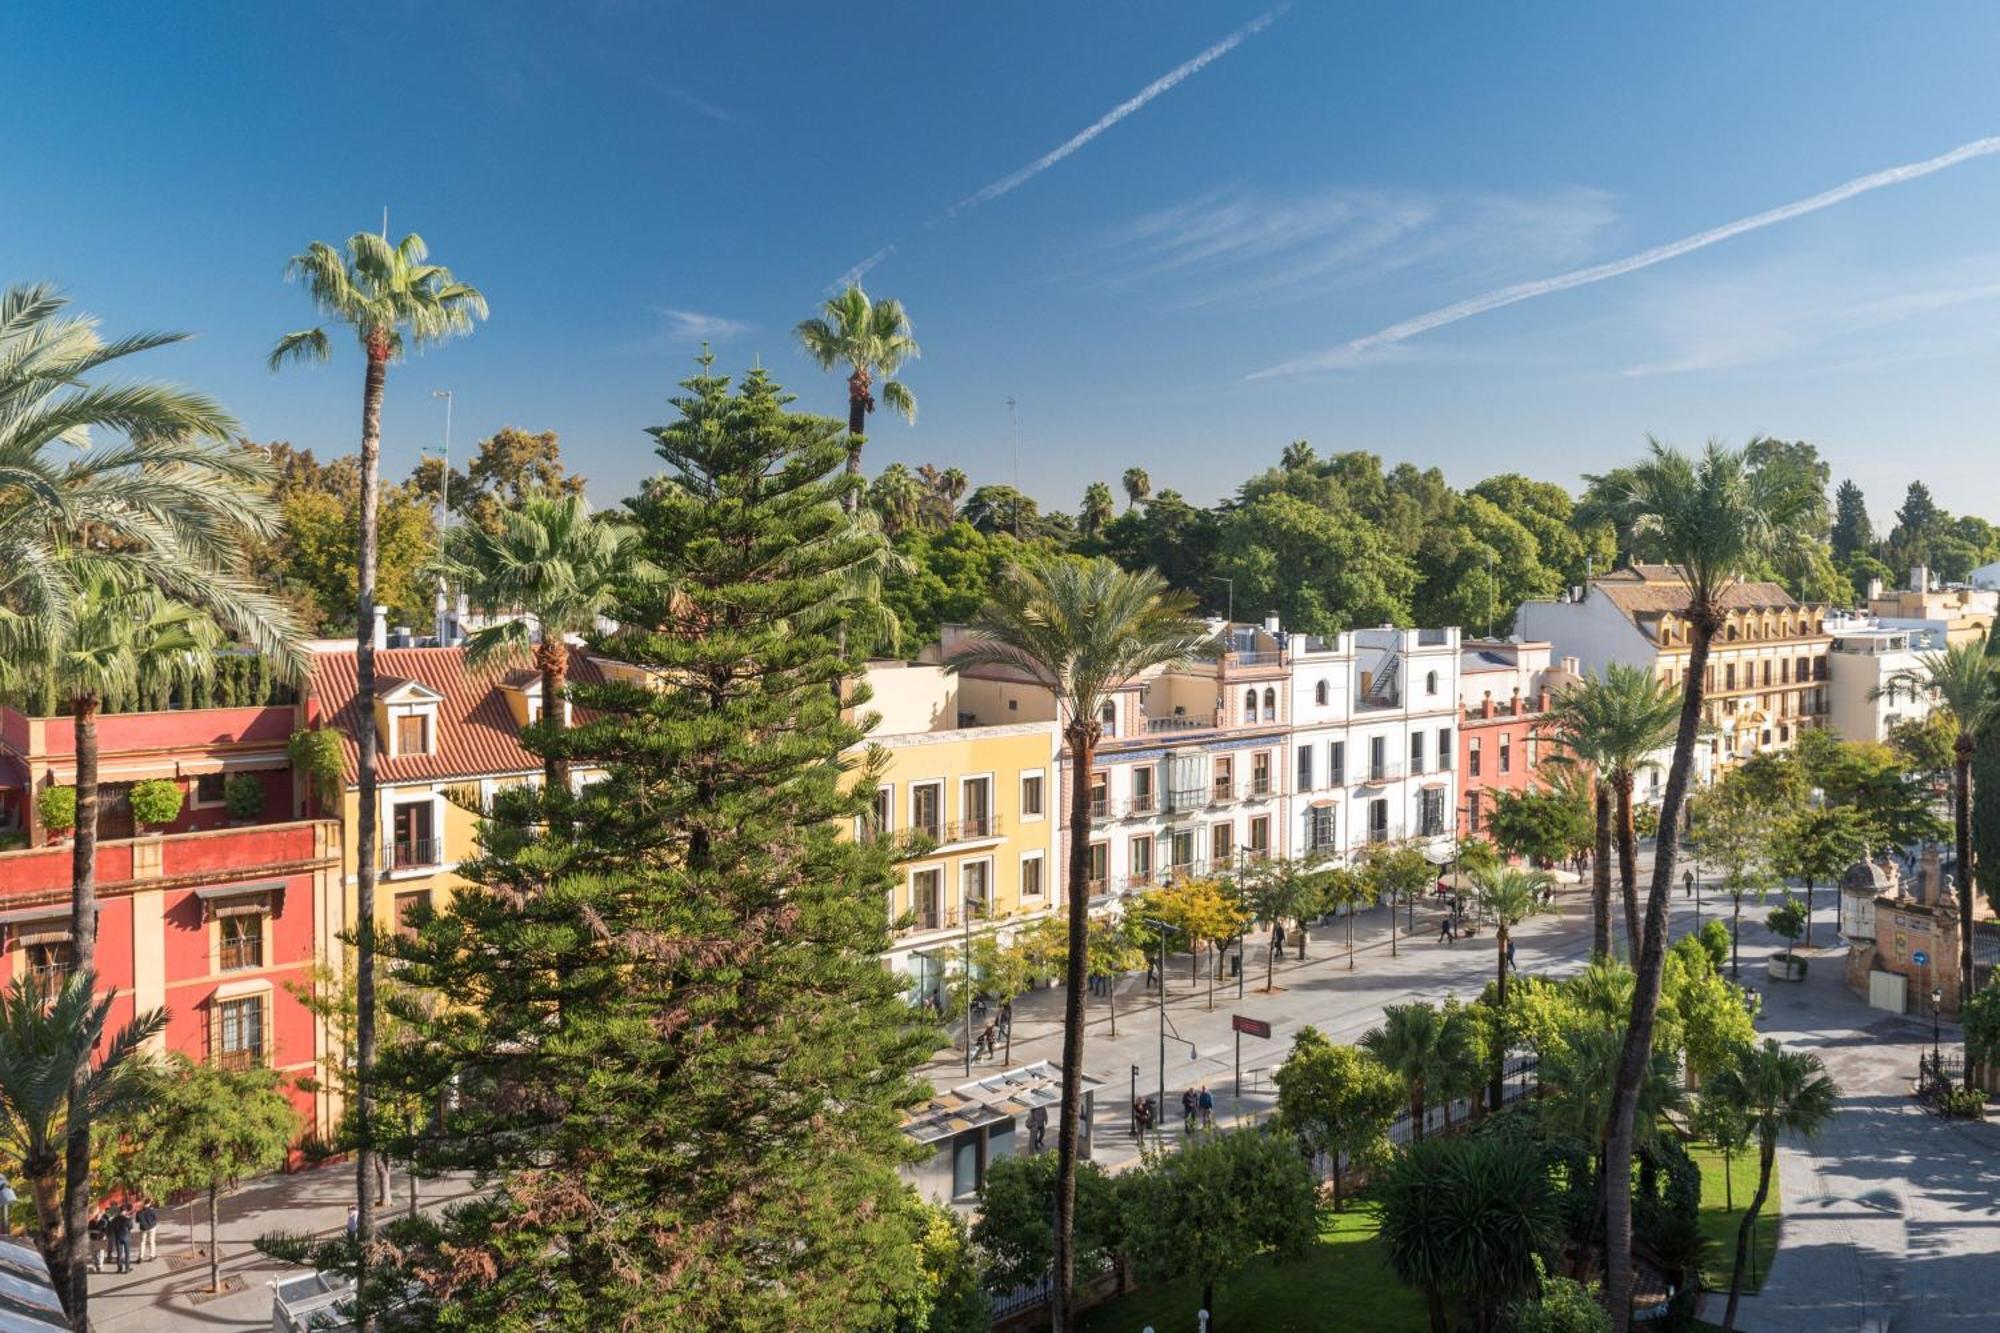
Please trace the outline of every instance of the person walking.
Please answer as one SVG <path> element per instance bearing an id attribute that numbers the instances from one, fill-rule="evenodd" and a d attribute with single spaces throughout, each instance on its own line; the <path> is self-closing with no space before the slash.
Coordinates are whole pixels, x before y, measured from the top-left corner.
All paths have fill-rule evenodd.
<path id="1" fill-rule="evenodd" d="M 1004 1042 L 1009 1040 L 1013 1018 L 1013 1011 L 1011 999 L 1002 1000 L 998 1013 L 998 1033 L 1000 1040 Z"/>
<path id="2" fill-rule="evenodd" d="M 1205 1084 L 1199 1089 L 1198 1103 L 1202 1128 L 1210 1130 L 1214 1129 L 1214 1097 Z"/>
<path id="3" fill-rule="evenodd" d="M 974 1059 L 991 1058 L 995 1053 L 996 1022 L 989 1020 L 978 1037 L 974 1050 Z"/>
<path id="4" fill-rule="evenodd" d="M 355 1241 L 358 1236 L 358 1205 L 350 1204 L 348 1208 L 346 1223 L 346 1235 L 349 1241 Z"/>
<path id="5" fill-rule="evenodd" d="M 130 1274 L 132 1266 L 131 1244 L 132 1219 L 122 1204 L 113 1209 L 106 1226 L 110 1258 L 116 1263 L 118 1274 Z"/>
<path id="6" fill-rule="evenodd" d="M 1030 1154 L 1039 1154 L 1044 1146 L 1048 1119 L 1046 1106 L 1037 1105 L 1030 1112 L 1027 1118 L 1027 1124 L 1030 1135 Z"/>
<path id="7" fill-rule="evenodd" d="M 1684 872 L 1684 898 L 1693 896 L 1694 880 L 1694 873 L 1691 868 Z"/>
<path id="8" fill-rule="evenodd" d="M 1183 1093 L 1182 1102 L 1184 1117 L 1184 1133 L 1192 1133 L 1196 1127 L 1197 1119 L 1197 1096 L 1194 1088 L 1189 1088 Z"/>
<path id="9" fill-rule="evenodd" d="M 1281 922 L 1274 925 L 1271 947 L 1275 956 L 1282 957 L 1284 950 L 1286 938 L 1286 932 Z"/>
<path id="10" fill-rule="evenodd" d="M 107 1215 L 105 1210 L 101 1209 L 90 1216 L 87 1225 L 87 1238 L 91 1256 L 91 1270 L 95 1272 L 103 1271 L 107 1242 Z"/>
<path id="11" fill-rule="evenodd" d="M 157 1208 L 150 1198 L 141 1198 L 141 1204 L 135 1219 L 139 1236 L 139 1260 L 143 1262 L 157 1259 L 157 1235 L 159 1220 Z"/>
<path id="12" fill-rule="evenodd" d="M 1441 918 L 1437 942 L 1444 943 L 1455 943 L 1455 933 L 1453 919 L 1448 913 Z"/>
<path id="13" fill-rule="evenodd" d="M 1518 972 L 1515 954 L 1515 940 L 1510 936 L 1506 948 L 1506 961 L 1509 971 Z"/>

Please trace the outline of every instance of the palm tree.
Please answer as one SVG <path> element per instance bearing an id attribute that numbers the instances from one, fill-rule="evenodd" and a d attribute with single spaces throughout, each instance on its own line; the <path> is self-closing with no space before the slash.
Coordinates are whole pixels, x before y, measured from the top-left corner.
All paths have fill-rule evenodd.
<path id="1" fill-rule="evenodd" d="M 969 480 L 964 471 L 956 467 L 949 467 L 941 470 L 931 464 L 923 464 L 917 469 L 916 476 L 922 488 L 920 515 L 925 525 L 941 529 L 951 526 L 958 518 L 958 505 L 967 492 Z"/>
<path id="2" fill-rule="evenodd" d="M 911 389 L 895 377 L 905 362 L 921 355 L 904 308 L 893 298 L 873 303 L 858 284 L 853 284 L 824 303 L 821 316 L 802 321 L 794 330 L 801 346 L 822 371 L 848 365 L 849 415 L 848 474 L 859 477 L 861 470 L 861 453 L 868 415 L 875 410 L 874 380 L 880 375 L 882 400 L 907 421 L 914 422 L 917 402 Z M 851 512 L 857 505 L 857 494 L 851 491 L 846 501 Z"/>
<path id="3" fill-rule="evenodd" d="M 95 995 L 95 974 L 81 969 L 70 972 L 58 989 L 50 990 L 33 972 L 16 977 L 0 1000 L 0 1146 L 21 1168 L 31 1190 L 43 1252 L 53 1273 L 63 1271 L 69 1236 L 84 1225 L 84 1217 L 68 1218 L 64 1206 L 65 1143 L 72 1123 L 72 1084 L 79 1085 L 90 1120 L 102 1122 L 143 1102 L 149 1061 L 143 1046 L 166 1028 L 162 1009 L 140 1014 L 113 1035 L 94 1065 L 91 1058 L 104 1037 L 115 994 Z"/>
<path id="4" fill-rule="evenodd" d="M 1127 469 L 1123 474 L 1122 481 L 1123 488 L 1128 498 L 1128 510 L 1147 500 L 1151 492 L 1151 484 L 1149 476 L 1144 468 L 1136 466 Z"/>
<path id="5" fill-rule="evenodd" d="M 1087 538 L 1094 540 L 1102 536 L 1105 528 L 1115 515 L 1115 505 L 1109 485 L 1101 481 L 1092 481 L 1086 488 L 1078 514 L 1078 530 Z"/>
<path id="6" fill-rule="evenodd" d="M 1974 994 L 1973 951 L 1973 888 L 1971 834 L 1972 762 L 1980 739 L 2000 718 L 2000 663 L 1987 655 L 1984 640 L 1919 655 L 1916 666 L 1896 671 L 1873 695 L 1895 690 L 1924 695 L 1932 700 L 1936 711 L 1949 717 L 1956 729 L 1953 766 L 1956 881 L 1961 922 L 1960 997 Z M 1967 1087 L 1971 1087 L 1972 1068 L 1967 1062 Z"/>
<path id="7" fill-rule="evenodd" d="M 1607 1152 L 1607 1300 L 1616 1333 L 1629 1333 L 1632 1289 L 1630 1172 L 1639 1095 L 1650 1054 L 1666 949 L 1668 903 L 1675 873 L 1681 818 L 1705 698 L 1704 678 L 1713 638 L 1723 624 L 1725 598 L 1746 569 L 1773 555 L 1795 537 L 1813 505 L 1813 491 L 1779 469 L 1751 467 L 1743 454 L 1711 442 L 1697 459 L 1654 442 L 1649 456 L 1631 469 L 1626 505 L 1635 527 L 1652 537 L 1689 590 L 1685 611 L 1689 648 L 1672 759 L 1662 798 L 1653 874 L 1647 900 L 1632 1013 L 1612 1105 Z"/>
<path id="8" fill-rule="evenodd" d="M 868 499 L 871 507 L 879 517 L 884 534 L 894 537 L 918 526 L 923 519 L 924 486 L 917 476 L 901 463 L 893 463 L 879 474 L 868 490 Z"/>
<path id="9" fill-rule="evenodd" d="M 1478 878 L 1478 900 L 1482 911 L 1494 921 L 1497 962 L 1495 1013 L 1504 1018 L 1506 1007 L 1510 941 L 1513 928 L 1542 909 L 1544 896 L 1554 883 L 1548 872 L 1503 867 Z M 1505 1040 L 1496 1040 L 1489 1092 L 1489 1109 L 1496 1113 L 1502 1108 L 1506 1045 Z"/>
<path id="10" fill-rule="evenodd" d="M 1636 959 L 1640 949 L 1637 883 L 1637 844 L 1633 800 L 1637 772 L 1646 758 L 1672 742 L 1681 704 L 1670 686 L 1647 670 L 1614 663 L 1600 677 L 1588 679 L 1564 691 L 1554 708 L 1556 729 L 1572 750 L 1592 764 L 1600 777 L 1597 794 L 1600 822 L 1594 880 L 1608 889 L 1607 841 L 1602 823 L 1608 785 L 1610 802 L 1616 807 L 1613 820 L 1629 957 Z M 1608 947 L 1608 918 L 1604 929 Z"/>
<path id="11" fill-rule="evenodd" d="M 1559 1227 L 1559 1210 L 1546 1167 L 1533 1154 L 1516 1151 L 1499 1139 L 1467 1138 L 1415 1146 L 1392 1161 L 1381 1182 L 1381 1238 L 1390 1268 L 1400 1280 L 1422 1292 L 1432 1333 L 1444 1333 L 1455 1325 L 1448 1319 L 1447 1302 L 1464 1307 L 1472 1316 L 1471 1327 L 1486 1333 L 1510 1304 L 1531 1298 L 1539 1288 L 1544 1260 L 1552 1251 Z"/>
<path id="12" fill-rule="evenodd" d="M 302 283 L 321 317 L 355 332 L 365 359 L 360 455 L 361 475 L 357 576 L 356 718 L 372 718 L 376 695 L 373 642 L 378 549 L 381 412 L 388 366 L 408 352 L 467 333 L 488 313 L 480 291 L 457 280 L 447 267 L 429 263 L 427 245 L 413 232 L 393 246 L 384 235 L 362 232 L 349 237 L 344 252 L 315 241 L 286 265 L 287 278 Z M 357 1005 L 355 1115 L 359 1237 L 365 1242 L 373 1236 L 373 1203 L 370 1183 L 374 1169 L 372 1080 L 375 1057 L 375 895 L 378 849 L 378 813 L 375 728 L 357 726 L 356 915 Z M 332 348 L 324 325 L 286 334 L 268 357 L 274 371 L 290 361 L 326 361 Z"/>
<path id="13" fill-rule="evenodd" d="M 1442 1010 L 1424 1001 L 1385 1006 L 1383 1025 L 1366 1033 L 1359 1044 L 1400 1079 L 1408 1095 L 1412 1143 L 1423 1141 L 1426 1103 L 1430 1093 L 1449 1077 L 1450 1068 L 1463 1061 L 1467 1038 L 1462 1025 L 1449 1021 Z"/>
<path id="14" fill-rule="evenodd" d="M 631 528 L 594 513 L 583 495 L 528 496 L 517 506 L 500 512 L 495 532 L 470 524 L 453 529 L 437 568 L 445 577 L 462 582 L 473 604 L 496 612 L 514 612 L 469 636 L 468 658 L 475 666 L 522 651 L 532 639 L 534 664 L 541 675 L 541 716 L 545 726 L 564 730 L 563 706 L 569 661 L 568 636 L 588 634 L 614 608 L 622 590 L 657 578 L 657 571 L 641 556 L 638 536 Z M 569 768 L 559 745 L 552 745 L 544 756 L 544 774 L 549 791 L 565 789 Z"/>
<path id="15" fill-rule="evenodd" d="M 1768 1198 L 1778 1139 L 1785 1132 L 1813 1138 L 1834 1114 L 1839 1093 L 1819 1058 L 1811 1053 L 1786 1050 L 1776 1039 L 1767 1039 L 1760 1045 L 1744 1049 L 1735 1065 L 1721 1070 L 1704 1093 L 1736 1108 L 1747 1120 L 1760 1149 L 1758 1186 L 1739 1225 L 1728 1300 L 1721 1327 L 1730 1331 L 1737 1313 L 1741 1284 L 1757 1215 Z"/>
<path id="16" fill-rule="evenodd" d="M 1091 809 L 1089 780 L 1102 730 L 1100 715 L 1114 691 L 1158 668 L 1180 666 L 1213 651 L 1211 634 L 1192 613 L 1192 600 L 1169 589 L 1155 572 L 1126 572 L 1107 558 L 1088 561 L 1063 561 L 1036 568 L 1012 567 L 951 659 L 954 669 L 991 668 L 1027 679 L 1048 689 L 1055 698 L 1070 760 L 1067 879 L 1068 937 L 1055 1251 L 1057 1330 L 1072 1327 L 1073 1237 L 1077 1136 L 1086 992 Z"/>

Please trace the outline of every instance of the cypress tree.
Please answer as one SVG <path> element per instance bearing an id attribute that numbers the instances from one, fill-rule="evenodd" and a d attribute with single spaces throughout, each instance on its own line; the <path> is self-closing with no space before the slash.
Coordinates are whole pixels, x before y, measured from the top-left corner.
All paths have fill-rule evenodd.
<path id="1" fill-rule="evenodd" d="M 429 1294 L 428 1322 L 450 1328 L 887 1328 L 922 1301 L 924 1214 L 896 1168 L 915 1156 L 898 1123 L 923 1090 L 912 1074 L 936 1040 L 877 956 L 886 945 L 890 849 L 843 836 L 868 809 L 872 761 L 849 752 L 864 732 L 838 709 L 833 687 L 860 666 L 837 647 L 858 569 L 880 559 L 880 538 L 844 513 L 846 443 L 839 421 L 788 412 L 789 399 L 759 370 L 734 393 L 705 356 L 670 425 L 651 431 L 669 468 L 628 505 L 662 583 L 629 590 L 601 655 L 643 669 L 647 683 L 572 684 L 578 725 L 531 743 L 559 747 L 577 773 L 605 775 L 578 795 L 516 790 L 489 812 L 483 858 L 460 870 L 471 882 L 442 913 L 417 912 L 417 938 L 383 945 L 406 961 L 398 981 L 451 1001 L 435 1008 L 393 999 L 413 1038 L 383 1054 L 383 1080 L 426 1096 L 454 1084 L 438 1128 L 391 1145 L 392 1154 L 490 1174 L 494 1191 L 441 1222 L 398 1223 L 398 1253 Z"/>

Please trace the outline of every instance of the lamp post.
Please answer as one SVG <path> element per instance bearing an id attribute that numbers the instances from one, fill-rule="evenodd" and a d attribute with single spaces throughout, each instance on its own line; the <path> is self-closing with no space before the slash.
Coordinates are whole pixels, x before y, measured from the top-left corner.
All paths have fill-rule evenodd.
<path id="1" fill-rule="evenodd" d="M 1158 1051 L 1158 1079 L 1159 1099 L 1155 1110 L 1156 1124 L 1163 1122 L 1166 1107 L 1164 1070 L 1166 1039 L 1166 944 L 1168 931 L 1174 928 L 1170 923 L 1151 918 L 1142 918 L 1142 924 L 1155 928 L 1159 936 Z"/>
<path id="2" fill-rule="evenodd" d="M 965 1050 L 965 1072 L 969 1079 L 971 1071 L 973 1046 L 972 1013 L 972 968 L 970 952 L 971 938 L 972 901 L 969 891 L 962 884 L 961 893 L 961 910 L 963 922 L 962 984 L 965 990 L 966 1045 Z"/>
<path id="3" fill-rule="evenodd" d="M 1227 584 L 1227 597 L 1226 624 L 1233 625 L 1233 590 L 1234 580 L 1230 577 L 1209 575 L 1210 581 L 1219 581 Z"/>
<path id="4" fill-rule="evenodd" d="M 1940 1040 L 1940 1013 L 1942 997 L 1942 989 L 1940 985 L 1933 985 L 1931 992 L 1931 998 L 1933 1009 L 1933 1051 L 1932 1070 L 1934 1079 L 1942 1080 Z"/>

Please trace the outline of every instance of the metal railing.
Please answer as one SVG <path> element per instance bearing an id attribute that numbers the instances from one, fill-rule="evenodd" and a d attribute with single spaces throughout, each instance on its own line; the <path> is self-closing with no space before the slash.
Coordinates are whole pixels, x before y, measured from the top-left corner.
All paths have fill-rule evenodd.
<path id="1" fill-rule="evenodd" d="M 1145 730 L 1149 733 L 1154 733 L 1213 729 L 1216 725 L 1216 715 L 1212 713 L 1198 714 L 1185 714 L 1160 718 L 1145 718 Z"/>
<path id="2" fill-rule="evenodd" d="M 1359 781 L 1368 784 L 1392 782 L 1402 780 L 1406 775 L 1406 768 L 1401 762 L 1386 761 L 1379 764 L 1371 763 L 1367 766 L 1366 773 Z"/>
<path id="3" fill-rule="evenodd" d="M 234 971 L 263 967 L 262 936 L 260 932 L 234 937 L 226 937 L 220 943 L 218 956 L 219 968 L 223 971 Z"/>
<path id="4" fill-rule="evenodd" d="M 432 838 L 393 841 L 383 847 L 383 865 L 385 870 L 397 870 L 439 865 L 442 857 L 442 839 Z"/>
<path id="5" fill-rule="evenodd" d="M 1226 653 L 1221 660 L 1225 673 L 1232 669 L 1269 667 L 1283 665 L 1285 653 L 1279 651 L 1247 651 Z"/>
<path id="6" fill-rule="evenodd" d="M 1210 803 L 1212 793 L 1210 788 L 1203 786 L 1168 789 L 1166 807 L 1169 813 L 1188 813 L 1204 807 Z"/>
<path id="7" fill-rule="evenodd" d="M 239 1072 L 262 1067 L 264 1063 L 264 1054 L 261 1042 L 231 1050 L 221 1050 L 216 1053 L 213 1060 L 214 1067 L 231 1072 Z"/>
<path id="8" fill-rule="evenodd" d="M 954 821 L 945 825 L 940 841 L 947 844 L 1002 836 L 1003 826 L 1001 818 L 995 814 L 990 813 Z"/>

